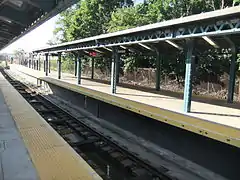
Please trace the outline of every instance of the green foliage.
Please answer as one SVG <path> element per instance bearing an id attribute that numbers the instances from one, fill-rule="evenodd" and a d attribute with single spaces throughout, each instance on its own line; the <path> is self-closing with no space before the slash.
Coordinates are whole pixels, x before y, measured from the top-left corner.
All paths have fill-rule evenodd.
<path id="1" fill-rule="evenodd" d="M 57 60 L 53 59 L 54 60 L 51 60 L 50 64 L 51 62 L 51 67 L 50 65 L 51 69 L 51 70 L 56 71 L 57 71 Z"/>
<path id="2" fill-rule="evenodd" d="M 155 67 L 155 57 L 151 56 L 144 56 L 137 55 L 133 56 L 126 56 L 123 60 L 124 64 L 123 66 L 124 72 L 131 72 L 133 71 L 137 68 L 148 68 Z"/>
<path id="3" fill-rule="evenodd" d="M 82 38 L 93 36 L 99 34 L 105 33 L 108 30 L 106 25 L 109 21 L 111 17 L 111 13 L 116 9 L 123 6 L 132 4 L 132 0 L 126 0 L 128 1 L 122 0 L 81 0 L 77 6 L 70 9 L 61 14 L 61 18 L 58 22 L 58 26 L 55 31 L 56 34 L 62 34 L 62 41 L 69 41 Z"/>
<path id="4" fill-rule="evenodd" d="M 240 0 L 234 0 L 233 3 L 233 5 L 239 5 L 240 4 Z"/>
<path id="5" fill-rule="evenodd" d="M 237 57 L 238 69 L 239 72 L 237 73 L 240 73 L 240 54 L 238 54 Z"/>
<path id="6" fill-rule="evenodd" d="M 144 4 L 138 4 L 140 5 L 129 7 L 121 8 L 117 9 L 114 13 L 113 11 L 110 22 L 108 24 L 108 32 L 113 32 L 117 31 L 131 28 L 142 25 L 149 24 L 149 19 L 150 19 L 147 14 L 146 16 L 147 10 L 147 9 Z"/>
<path id="7" fill-rule="evenodd" d="M 99 69 L 103 72 L 107 70 L 110 70 L 111 69 L 110 65 L 111 61 L 109 58 L 97 57 L 99 58 L 95 58 L 95 68 Z"/>
<path id="8" fill-rule="evenodd" d="M 63 57 L 62 68 L 63 72 L 68 72 L 73 73 L 74 71 L 74 62 L 71 56 L 67 55 L 68 56 Z"/>
<path id="9" fill-rule="evenodd" d="M 82 0 L 76 5 L 62 13 L 58 22 L 58 26 L 55 31 L 59 38 L 58 39 L 62 42 L 74 40 L 109 32 L 113 32 L 126 29 L 167 20 L 200 13 L 238 5 L 240 0 L 146 0 L 144 3 L 133 6 L 131 0 Z M 229 71 L 229 62 L 230 56 L 228 50 L 214 50 L 210 49 L 197 55 L 198 63 L 195 68 L 195 74 L 194 83 L 198 83 L 201 81 L 217 81 L 222 74 Z M 185 57 L 184 52 L 178 52 L 164 57 L 162 64 L 162 73 L 165 73 L 182 84 L 185 73 Z M 153 56 L 127 55 L 122 56 L 123 67 L 124 71 L 133 71 L 138 67 L 150 67 L 155 68 L 155 57 Z M 101 69 L 103 72 L 111 67 L 109 58 L 104 58 L 100 57 L 95 59 L 95 67 Z M 63 68 L 69 71 L 73 71 L 74 64 L 73 57 L 67 56 L 63 63 Z M 81 66 L 91 66 L 90 58 L 85 58 Z"/>
<path id="10" fill-rule="evenodd" d="M 69 34 L 70 30 L 69 28 L 72 23 L 72 19 L 74 14 L 76 13 L 77 9 L 75 8 L 70 8 L 65 11 L 61 13 L 60 12 L 60 17 L 56 24 L 57 26 L 54 31 L 54 34 L 59 38 L 57 39 L 61 42 L 65 42 L 73 40 L 71 36 Z"/>

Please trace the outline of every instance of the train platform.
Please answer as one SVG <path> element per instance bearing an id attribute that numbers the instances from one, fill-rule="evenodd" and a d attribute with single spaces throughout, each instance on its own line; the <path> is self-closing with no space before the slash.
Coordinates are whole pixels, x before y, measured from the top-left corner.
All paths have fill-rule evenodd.
<path id="1" fill-rule="evenodd" d="M 27 102 L 14 88 L 4 77 L 0 72 L 0 153 L 0 180 L 34 180 L 36 179 L 51 180 L 55 179 L 60 180 L 101 180 L 100 176 L 60 137 L 57 133 Z"/>
<path id="2" fill-rule="evenodd" d="M 39 180 L 38 175 L 32 162 L 27 150 L 16 126 L 9 109 L 5 102 L 4 97 L 2 90 L 0 90 L 0 180 L 20 180 L 18 179 Z M 2 89 L 5 84 L 2 80 L 2 76 L 0 74 L 0 87 Z"/>
<path id="3" fill-rule="evenodd" d="M 11 65 L 11 70 L 17 72 L 21 72 L 22 76 L 26 75 L 33 78 L 37 78 L 48 83 L 51 83 L 65 88 L 91 97 L 131 111 L 171 125 L 208 137 L 240 148 L 240 104 L 228 104 L 225 102 L 209 98 L 204 101 L 198 102 L 197 98 L 193 98 L 192 105 L 192 111 L 186 114 L 182 112 L 183 106 L 183 100 L 174 96 L 159 93 L 149 92 L 117 86 L 117 94 L 111 94 L 110 89 L 110 85 L 93 81 L 92 80 L 82 79 L 81 85 L 76 84 L 77 81 L 73 74 L 62 73 L 62 80 L 57 80 L 57 73 L 52 70 L 48 77 L 45 77 L 44 72 L 35 70 L 19 65 Z M 37 82 L 36 79 L 33 81 Z"/>

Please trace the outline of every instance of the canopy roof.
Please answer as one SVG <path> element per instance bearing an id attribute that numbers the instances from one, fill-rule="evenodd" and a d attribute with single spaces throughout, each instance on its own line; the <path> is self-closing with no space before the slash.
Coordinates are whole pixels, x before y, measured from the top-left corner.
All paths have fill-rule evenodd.
<path id="1" fill-rule="evenodd" d="M 200 14 L 152 24 L 116 32 L 91 37 L 70 42 L 60 44 L 37 49 L 32 52 L 37 53 L 45 53 L 68 52 L 77 51 L 81 50 L 87 53 L 89 50 L 101 53 L 111 53 L 111 49 L 108 47 L 119 46 L 122 50 L 127 49 L 133 52 L 140 53 L 153 53 L 155 48 L 159 48 L 164 52 L 168 51 L 169 52 L 183 49 L 187 39 L 196 39 L 195 44 L 197 48 L 202 49 L 217 48 L 224 47 L 222 48 L 232 47 L 234 44 L 238 46 L 240 41 L 240 6 Z"/>
<path id="2" fill-rule="evenodd" d="M 2 49 L 16 40 L 43 23 L 47 20 L 56 15 L 70 6 L 77 2 L 77 0 L 0 0 L 0 50 Z"/>

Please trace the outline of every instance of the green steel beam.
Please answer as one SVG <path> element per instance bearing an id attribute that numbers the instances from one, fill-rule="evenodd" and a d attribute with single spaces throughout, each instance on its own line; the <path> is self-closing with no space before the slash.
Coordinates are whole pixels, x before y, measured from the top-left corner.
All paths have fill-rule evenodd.
<path id="1" fill-rule="evenodd" d="M 41 59 L 39 55 L 39 65 L 38 70 L 41 71 Z"/>
<path id="2" fill-rule="evenodd" d="M 113 52 L 112 50 L 113 55 L 111 68 L 111 93 L 115 94 L 116 92 L 117 77 L 117 73 L 116 71 L 117 67 L 116 63 L 117 65 L 117 61 L 119 58 L 118 47 L 116 46 L 112 48 Z"/>
<path id="3" fill-rule="evenodd" d="M 216 37 L 235 34 L 240 34 L 240 19 L 238 18 L 240 14 L 239 7 L 232 7 L 221 10 L 185 17 L 178 19 L 170 20 L 148 25 L 130 29 L 112 33 L 100 35 L 83 39 L 52 46 L 35 50 L 34 52 L 44 52 L 57 51 L 55 52 L 64 51 L 72 51 L 87 50 L 91 49 L 118 46 L 125 46 L 142 43 L 147 43 L 166 42 L 170 40 L 174 43 L 174 40 L 185 40 L 189 38 L 193 39 L 196 38 L 201 38 L 205 36 L 210 37 Z"/>
<path id="4" fill-rule="evenodd" d="M 10 31 L 2 30 L 0 26 L 0 32 L 2 37 L 6 37 L 5 36 L 9 38 L 13 38 L 13 37 L 17 36 L 17 33 L 12 32 Z"/>
<path id="5" fill-rule="evenodd" d="M 48 64 L 49 68 L 48 66 L 49 73 L 51 73 L 51 63 L 50 56 L 49 54 Z"/>
<path id="6" fill-rule="evenodd" d="M 119 82 L 120 74 L 120 55 L 121 54 L 117 53 L 116 60 L 116 84 L 120 83 Z"/>
<path id="7" fill-rule="evenodd" d="M 40 69 L 39 68 L 39 60 L 36 60 L 36 70 Z"/>
<path id="8" fill-rule="evenodd" d="M 35 71 L 36 63 L 35 65 L 35 60 L 33 60 L 33 67 L 32 67 Z"/>
<path id="9" fill-rule="evenodd" d="M 81 64 L 81 57 L 78 53 L 77 66 L 77 84 L 81 84 L 81 69 L 82 71 Z"/>
<path id="10" fill-rule="evenodd" d="M 58 53 L 57 67 L 58 77 L 58 79 L 61 79 L 61 53 Z"/>
<path id="11" fill-rule="evenodd" d="M 44 59 L 43 64 L 44 67 L 43 68 L 44 72 L 46 72 L 46 61 Z"/>
<path id="12" fill-rule="evenodd" d="M 45 54 L 45 76 L 48 76 L 48 71 L 49 73 L 48 69 L 49 65 L 49 61 L 48 57 L 49 59 L 48 54 Z"/>
<path id="13" fill-rule="evenodd" d="M 234 95 L 235 84 L 236 74 L 236 68 L 237 52 L 236 47 L 232 42 L 231 53 L 232 54 L 230 67 L 229 78 L 228 91 L 228 95 L 227 102 L 229 103 L 233 103 Z"/>
<path id="14" fill-rule="evenodd" d="M 190 39 L 186 40 L 187 49 L 186 60 L 185 78 L 184 93 L 184 112 L 186 113 L 191 111 L 191 107 L 192 89 L 192 59 L 194 44 L 193 40 L 188 40 Z"/>
<path id="15" fill-rule="evenodd" d="M 161 74 L 161 64 L 162 56 L 159 51 L 160 50 L 156 48 L 156 90 L 159 91 L 160 89 Z"/>
<path id="16" fill-rule="evenodd" d="M 44 12 L 48 12 L 52 10 L 57 4 L 56 3 L 57 1 L 55 0 L 39 1 L 25 0 L 21 0 L 31 5 L 32 6 L 37 7 L 35 8 L 40 10 L 34 13 L 36 14 L 30 14 L 27 12 L 31 12 L 27 9 L 19 8 L 12 8 L 11 6 L 7 5 L 3 6 L 5 7 L 1 9 L 0 16 L 5 17 L 10 20 L 15 22 L 21 25 L 26 27 L 32 23 L 32 22 L 38 18 L 33 16 L 38 16 L 40 17 L 43 13 Z"/>
<path id="17" fill-rule="evenodd" d="M 31 68 L 34 69 L 34 61 L 32 57 L 31 60 Z"/>
<path id="18" fill-rule="evenodd" d="M 74 4 L 78 2 L 78 0 L 25 0 L 21 0 L 25 3 L 20 7 L 16 7 L 18 6 L 12 5 L 9 1 L 7 4 L 3 4 L 1 7 L 0 16 L 4 18 L 0 19 L 0 29 L 4 29 L 7 28 L 11 33 L 13 29 L 14 31 L 12 32 L 16 32 L 16 38 L 9 38 L 8 42 L 4 43 L 4 46 L 0 46 L 1 49 L 4 48 L 29 32 L 42 24 L 51 18 L 69 7 Z"/>
<path id="19" fill-rule="evenodd" d="M 39 9 L 41 9 L 46 12 L 50 11 L 57 1 L 55 0 L 44 0 L 46 1 L 42 0 L 20 0 L 27 3 L 30 5 Z"/>
<path id="20" fill-rule="evenodd" d="M 28 60 L 28 68 L 32 67 L 30 65 L 31 61 L 30 63 L 31 60 Z"/>
<path id="21" fill-rule="evenodd" d="M 33 17 L 32 15 L 30 19 L 30 14 L 29 14 L 25 11 L 20 11 L 10 7 L 11 6 L 4 6 L 4 8 L 2 8 L 0 12 L 0 16 L 5 17 L 9 20 L 14 22 L 24 27 L 26 27 L 31 24 L 31 18 L 33 18 Z"/>
<path id="22" fill-rule="evenodd" d="M 74 74 L 76 78 L 77 76 L 77 70 L 78 72 L 77 68 L 78 56 L 76 53 L 74 57 L 75 58 L 74 61 Z"/>
<path id="23" fill-rule="evenodd" d="M 8 40 L 4 39 L 0 39 L 0 43 L 3 43 L 4 44 L 8 42 Z"/>
<path id="24" fill-rule="evenodd" d="M 94 68 L 95 64 L 95 59 L 96 58 L 92 57 L 91 62 L 92 62 L 91 66 L 92 68 L 91 75 L 91 79 L 94 79 L 94 70 L 95 66 Z"/>

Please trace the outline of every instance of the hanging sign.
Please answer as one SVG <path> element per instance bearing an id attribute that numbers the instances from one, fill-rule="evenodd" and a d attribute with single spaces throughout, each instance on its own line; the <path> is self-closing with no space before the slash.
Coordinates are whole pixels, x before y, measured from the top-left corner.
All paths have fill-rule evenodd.
<path id="1" fill-rule="evenodd" d="M 97 55 L 97 53 L 93 51 L 94 52 L 89 52 L 89 55 L 93 57 L 96 57 Z"/>

